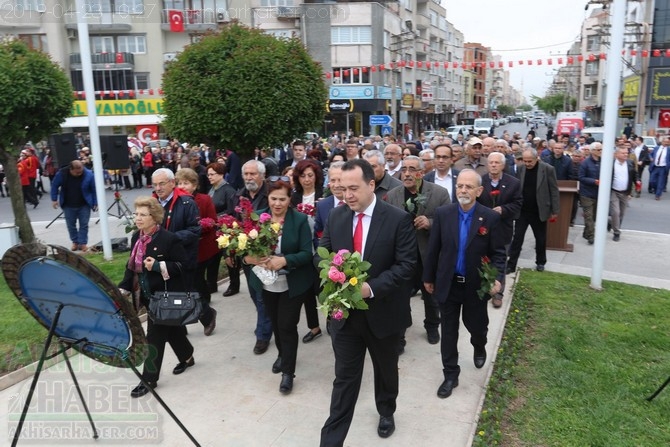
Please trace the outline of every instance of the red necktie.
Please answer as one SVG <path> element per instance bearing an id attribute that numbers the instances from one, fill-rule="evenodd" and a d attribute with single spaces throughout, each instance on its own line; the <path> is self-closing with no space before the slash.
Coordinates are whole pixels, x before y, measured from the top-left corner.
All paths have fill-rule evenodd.
<path id="1" fill-rule="evenodd" d="M 337 206 L 341 206 L 345 204 L 345 203 L 344 201 L 340 200 L 338 204 L 337 205 Z"/>
<path id="2" fill-rule="evenodd" d="M 359 253 L 362 254 L 363 246 L 363 221 L 364 213 L 359 213 L 357 216 L 358 218 L 354 233 L 353 240 L 353 250 Z"/>

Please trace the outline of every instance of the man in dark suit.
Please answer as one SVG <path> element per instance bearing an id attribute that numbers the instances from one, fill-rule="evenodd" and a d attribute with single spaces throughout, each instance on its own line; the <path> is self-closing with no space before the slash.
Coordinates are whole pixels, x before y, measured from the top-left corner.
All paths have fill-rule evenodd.
<path id="1" fill-rule="evenodd" d="M 422 160 L 414 155 L 403 158 L 403 166 L 401 170 L 403 177 L 403 186 L 395 188 L 387 194 L 387 203 L 409 212 L 412 217 L 417 239 L 419 253 L 418 262 L 415 270 L 414 289 L 421 289 L 425 312 L 424 327 L 427 333 L 427 339 L 430 344 L 436 344 L 440 341 L 439 330 L 440 319 L 439 312 L 439 307 L 434 299 L 425 289 L 422 282 L 422 266 L 425 261 L 429 236 L 434 214 L 437 207 L 450 203 L 450 197 L 447 190 L 430 182 L 423 181 L 423 172 L 424 166 Z M 404 334 L 399 353 L 404 352 Z"/>
<path id="2" fill-rule="evenodd" d="M 499 214 L 476 202 L 483 189 L 481 177 L 472 169 L 464 169 L 459 175 L 457 181 L 458 204 L 450 204 L 438 208 L 434 216 L 423 275 L 424 287 L 431 293 L 440 305 L 442 334 L 441 350 L 444 379 L 437 392 L 438 397 L 445 398 L 451 395 L 453 388 L 457 387 L 460 368 L 458 361 L 458 340 L 461 309 L 463 321 L 471 336 L 470 340 L 474 347 L 474 364 L 477 369 L 485 365 L 488 324 L 487 301 L 479 298 L 477 291 L 482 287 L 490 288 L 482 283 L 479 272 L 486 256 L 498 271 L 494 285 L 487 292 L 492 295 L 498 292 L 504 275 L 505 253 Z"/>
<path id="3" fill-rule="evenodd" d="M 489 172 L 482 177 L 483 193 L 477 198 L 478 202 L 498 213 L 501 217 L 501 228 L 505 244 L 506 251 L 508 251 L 511 244 L 514 232 L 514 220 L 519 217 L 523 199 L 519 180 L 511 175 L 505 173 L 506 156 L 498 152 L 492 152 L 487 159 Z M 505 283 L 504 276 L 500 290 L 492 299 L 492 305 L 496 308 L 501 307 Z"/>
<path id="4" fill-rule="evenodd" d="M 292 157 L 284 160 L 280 163 L 279 167 L 279 171 L 282 172 L 287 167 L 294 167 L 299 162 L 307 158 L 306 147 L 305 143 L 301 140 L 297 140 L 292 143 Z"/>
<path id="5" fill-rule="evenodd" d="M 365 153 L 363 157 L 372 166 L 375 177 L 375 193 L 378 200 L 384 200 L 388 192 L 394 188 L 402 185 L 401 181 L 391 176 L 385 169 L 384 158 L 381 152 L 376 150 L 370 150 Z"/>
<path id="6" fill-rule="evenodd" d="M 459 171 L 452 168 L 453 162 L 453 152 L 452 147 L 444 143 L 442 143 L 437 145 L 434 149 L 435 170 L 426 174 L 424 178 L 425 181 L 436 184 L 446 189 L 453 203 L 457 203 L 455 184 Z"/>
<path id="7" fill-rule="evenodd" d="M 330 213 L 335 207 L 347 204 L 344 200 L 344 193 L 341 187 L 341 178 L 343 161 L 339 161 L 331 164 L 328 170 L 328 187 L 332 195 L 322 199 L 316 203 L 314 230 L 314 237 L 317 245 L 321 237 Z"/>
<path id="8" fill-rule="evenodd" d="M 556 220 L 560 208 L 558 187 L 555 172 L 553 167 L 539 160 L 537 152 L 534 148 L 528 148 L 523 151 L 523 161 L 524 165 L 520 167 L 519 174 L 523 201 L 519 217 L 516 221 L 514 235 L 510 249 L 507 272 L 515 271 L 528 226 L 531 226 L 535 238 L 536 266 L 536 271 L 544 271 L 546 260 L 547 220 Z"/>
<path id="9" fill-rule="evenodd" d="M 620 227 L 628 205 L 628 201 L 633 189 L 633 185 L 637 179 L 637 172 L 633 160 L 629 159 L 628 149 L 625 147 L 616 148 L 611 187 L 609 212 L 614 241 L 619 241 L 621 232 Z"/>
<path id="10" fill-rule="evenodd" d="M 363 259 L 371 263 L 367 280 L 362 286 L 362 297 L 367 300 L 369 310 L 351 310 L 348 319 L 331 321 L 332 344 L 335 356 L 335 377 L 330 408 L 330 415 L 321 431 L 321 447 L 342 446 L 351 424 L 362 379 L 366 348 L 373 362 L 376 408 L 380 415 L 378 433 L 380 437 L 389 437 L 395 430 L 394 415 L 398 390 L 398 345 L 402 331 L 407 328 L 411 321 L 409 303 L 414 267 L 417 261 L 417 242 L 410 215 L 378 199 L 375 194 L 375 174 L 369 162 L 359 159 L 346 161 L 342 169 L 341 183 L 348 207 L 336 207 L 330 214 L 319 245 L 333 252 L 343 249 L 354 251 L 354 233 L 361 235 L 360 249 Z"/>

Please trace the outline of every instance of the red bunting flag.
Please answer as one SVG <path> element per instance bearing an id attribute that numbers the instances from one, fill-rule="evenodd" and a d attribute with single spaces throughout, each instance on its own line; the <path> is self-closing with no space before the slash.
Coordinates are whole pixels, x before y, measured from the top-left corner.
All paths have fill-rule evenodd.
<path id="1" fill-rule="evenodd" d="M 649 53 L 648 50 L 642 50 L 642 57 L 644 58 L 648 57 Z"/>
<path id="2" fill-rule="evenodd" d="M 377 70 L 376 66 L 374 65 L 372 66 L 371 67 L 371 72 L 376 72 Z"/>
<path id="3" fill-rule="evenodd" d="M 588 60 L 592 62 L 593 61 L 595 61 L 595 55 L 591 54 L 590 55 L 589 53 Z"/>
<path id="4" fill-rule="evenodd" d="M 508 65 L 510 68 L 513 67 L 513 63 L 514 62 L 510 61 L 509 60 Z"/>
<path id="5" fill-rule="evenodd" d="M 417 61 L 417 66 L 418 68 L 422 68 L 423 66 L 423 62 L 421 61 Z"/>
<path id="6" fill-rule="evenodd" d="M 326 78 L 329 79 L 331 78 L 331 74 L 330 72 L 326 72 L 325 75 Z"/>
<path id="7" fill-rule="evenodd" d="M 183 11 L 177 10 L 168 10 L 170 29 L 171 32 L 184 32 L 184 18 Z"/>
<path id="8" fill-rule="evenodd" d="M 550 65 L 554 64 L 553 63 L 553 61 L 551 58 L 547 60 L 547 64 Z"/>
<path id="9" fill-rule="evenodd" d="M 367 73 L 368 71 L 367 67 L 363 67 L 362 70 L 363 73 Z"/>
<path id="10" fill-rule="evenodd" d="M 542 65 L 543 61 L 540 59 L 537 60 L 537 65 Z"/>
<path id="11" fill-rule="evenodd" d="M 600 53 L 599 57 L 601 60 L 605 60 L 606 58 L 606 53 Z"/>
<path id="12" fill-rule="evenodd" d="M 654 49 L 652 53 L 654 57 L 660 57 L 661 54 L 659 49 Z"/>
<path id="13" fill-rule="evenodd" d="M 498 61 L 498 66 L 499 68 L 503 68 L 503 63 L 502 61 Z"/>
<path id="14" fill-rule="evenodd" d="M 560 58 L 557 59 L 557 63 L 560 65 L 564 64 L 563 63 L 563 58 L 558 57 Z"/>

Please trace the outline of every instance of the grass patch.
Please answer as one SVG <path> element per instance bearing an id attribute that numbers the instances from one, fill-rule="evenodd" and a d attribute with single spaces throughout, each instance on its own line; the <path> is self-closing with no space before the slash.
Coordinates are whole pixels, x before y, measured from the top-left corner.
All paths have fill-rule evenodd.
<path id="1" fill-rule="evenodd" d="M 0 375 L 8 373 L 38 360 L 48 331 L 29 314 L 20 303 L 5 282 L 4 276 L 0 275 L 0 306 L 3 310 L 0 314 Z M 84 255 L 86 259 L 98 267 L 114 284 L 118 284 L 122 279 L 129 254 L 115 254 L 113 261 L 106 261 L 101 253 Z"/>
<path id="2" fill-rule="evenodd" d="M 496 445 L 515 446 L 670 446 L 670 432 L 667 428 L 670 411 L 670 388 L 650 403 L 645 400 L 670 375 L 670 335 L 667 324 L 667 305 L 670 301 L 670 292 L 666 291 L 605 281 L 601 292 L 589 288 L 589 278 L 544 272 L 523 271 L 515 289 L 514 298 L 476 434 L 474 445 L 479 447 Z"/>

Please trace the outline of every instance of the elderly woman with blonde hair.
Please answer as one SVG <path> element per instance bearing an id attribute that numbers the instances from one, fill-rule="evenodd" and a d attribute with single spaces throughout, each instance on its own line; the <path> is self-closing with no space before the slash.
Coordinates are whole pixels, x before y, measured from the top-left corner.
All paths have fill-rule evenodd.
<path id="1" fill-rule="evenodd" d="M 135 305 L 138 309 L 143 305 L 148 309 L 151 296 L 154 292 L 163 290 L 174 291 L 185 291 L 185 282 L 182 276 L 182 264 L 188 262 L 188 256 L 180 240 L 176 235 L 161 227 L 164 216 L 164 209 L 155 198 L 148 196 L 139 196 L 134 203 L 134 217 L 137 228 L 131 239 L 132 248 L 123 279 L 118 286 L 124 292 L 129 290 L 134 298 Z M 165 342 L 169 343 L 179 360 L 178 364 L 173 370 L 173 374 L 180 374 L 195 363 L 193 357 L 194 348 L 188 340 L 185 326 L 169 326 L 158 323 L 149 318 L 147 324 L 147 341 L 150 347 L 148 356 L 144 363 L 142 377 L 144 381 L 131 391 L 131 397 L 141 397 L 157 386 L 165 349 Z"/>

